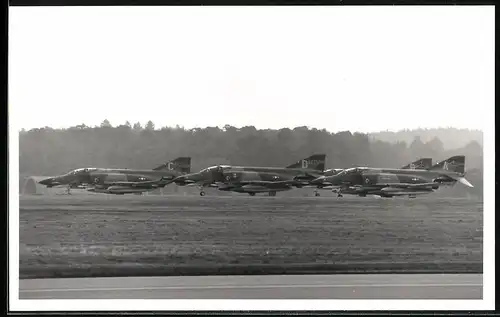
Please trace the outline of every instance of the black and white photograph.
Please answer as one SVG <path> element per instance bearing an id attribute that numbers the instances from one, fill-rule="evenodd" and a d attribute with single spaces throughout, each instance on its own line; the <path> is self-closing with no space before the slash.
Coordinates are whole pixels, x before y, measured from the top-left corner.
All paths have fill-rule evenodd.
<path id="1" fill-rule="evenodd" d="M 8 8 L 9 224 L 9 309 L 25 311 L 148 310 L 478 310 L 494 308 L 495 138 L 495 6 L 12 6 Z"/>

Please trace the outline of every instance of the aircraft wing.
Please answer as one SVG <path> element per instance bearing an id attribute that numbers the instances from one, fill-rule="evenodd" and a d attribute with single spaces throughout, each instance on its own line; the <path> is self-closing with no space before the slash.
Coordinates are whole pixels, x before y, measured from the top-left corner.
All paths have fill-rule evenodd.
<path id="1" fill-rule="evenodd" d="M 123 181 L 107 182 L 104 183 L 105 186 L 122 186 L 137 187 L 141 187 L 157 185 L 161 181 L 159 180 L 155 180 L 153 181 L 131 182 L 127 181 Z"/>
<path id="2" fill-rule="evenodd" d="M 271 181 L 253 180 L 241 180 L 243 181 L 239 181 L 236 183 L 243 184 L 263 184 L 261 185 L 268 184 L 291 184 L 296 182 L 291 180 L 275 181 Z"/>
<path id="3" fill-rule="evenodd" d="M 156 185 L 160 185 L 161 182 L 166 181 L 168 182 L 165 185 L 173 182 L 173 180 L 162 177 L 161 178 L 153 180 L 143 181 L 114 181 L 106 182 L 106 181 L 100 186 L 121 186 L 138 187 L 151 186 Z M 161 184 L 162 187 L 165 184 Z"/>
<path id="4" fill-rule="evenodd" d="M 217 187 L 216 183 L 210 183 L 203 181 L 187 181 L 185 185 L 183 186 L 190 187 L 196 186 L 209 187 Z"/>
<path id="5" fill-rule="evenodd" d="M 427 183 L 412 184 L 408 183 L 377 183 L 373 185 L 370 186 L 392 187 L 393 188 L 425 188 L 434 186 L 438 186 L 440 184 L 432 182 L 429 182 Z"/>
<path id="6" fill-rule="evenodd" d="M 296 181 L 289 180 L 277 181 L 269 181 L 253 180 L 250 180 L 246 181 L 240 181 L 232 183 L 227 183 L 230 184 L 237 184 L 242 186 L 247 185 L 256 185 L 268 187 L 285 186 L 290 186 L 296 183 Z"/>

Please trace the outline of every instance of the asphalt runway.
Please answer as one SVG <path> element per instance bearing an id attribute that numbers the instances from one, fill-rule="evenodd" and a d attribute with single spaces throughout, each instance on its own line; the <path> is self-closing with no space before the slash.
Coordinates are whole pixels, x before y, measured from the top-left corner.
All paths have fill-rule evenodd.
<path id="1" fill-rule="evenodd" d="M 41 279 L 19 280 L 19 299 L 26 299 L 482 299 L 483 279 L 482 274 L 358 274 L 354 275 L 274 275 L 252 276 L 197 276 L 151 277 L 101 278 L 81 278 Z"/>

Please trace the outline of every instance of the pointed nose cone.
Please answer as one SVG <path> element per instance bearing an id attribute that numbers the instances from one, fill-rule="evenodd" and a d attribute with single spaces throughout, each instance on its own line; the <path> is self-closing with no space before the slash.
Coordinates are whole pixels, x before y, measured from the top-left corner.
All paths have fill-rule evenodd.
<path id="1" fill-rule="evenodd" d="M 183 176 L 179 176 L 174 179 L 173 180 L 174 183 L 178 185 L 182 185 L 186 184 L 187 180 L 187 179 L 186 175 L 181 175 Z"/>
<path id="2" fill-rule="evenodd" d="M 39 184 L 47 186 L 52 184 L 53 180 L 53 178 L 49 178 L 39 181 L 38 182 Z"/>
<path id="3" fill-rule="evenodd" d="M 173 180 L 177 185 L 182 185 L 191 184 L 196 182 L 200 180 L 199 174 L 198 173 L 194 173 L 192 174 L 188 174 L 180 176 L 179 176 Z"/>
<path id="4" fill-rule="evenodd" d="M 182 176 L 178 176 L 173 179 L 176 181 L 184 181 L 186 179 L 186 175 L 180 175 Z"/>
<path id="5" fill-rule="evenodd" d="M 322 184 L 324 180 L 327 177 L 323 176 L 321 176 L 317 178 L 312 180 L 310 183 L 310 184 L 314 185 L 318 185 Z"/>

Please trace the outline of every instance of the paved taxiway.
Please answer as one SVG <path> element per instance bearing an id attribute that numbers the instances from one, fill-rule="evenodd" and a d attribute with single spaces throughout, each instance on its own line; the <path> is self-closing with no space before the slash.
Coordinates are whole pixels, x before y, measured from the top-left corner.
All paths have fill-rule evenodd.
<path id="1" fill-rule="evenodd" d="M 257 276 L 189 276 L 167 277 L 85 278 L 37 279 L 20 280 L 19 299 L 482 299 L 482 290 L 483 278 L 481 274 L 356 274 L 354 275 L 279 275 Z"/>

